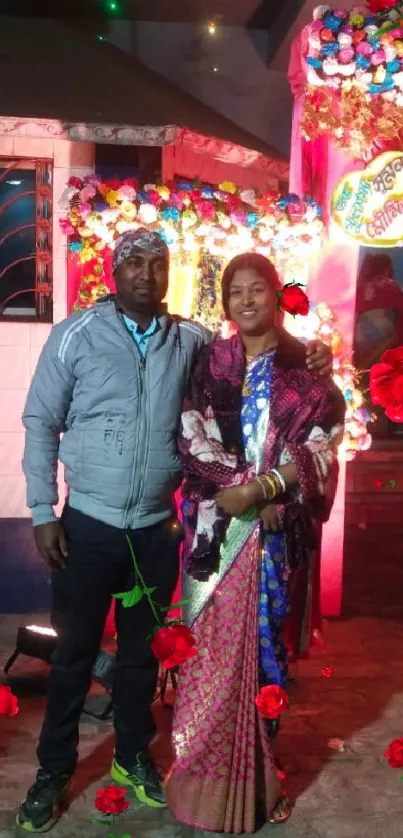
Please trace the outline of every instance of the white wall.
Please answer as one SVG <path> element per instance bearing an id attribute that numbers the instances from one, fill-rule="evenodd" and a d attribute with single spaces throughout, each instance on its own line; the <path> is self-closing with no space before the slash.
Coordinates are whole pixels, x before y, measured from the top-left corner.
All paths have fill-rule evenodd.
<path id="1" fill-rule="evenodd" d="M 25 485 L 21 465 L 24 436 L 21 417 L 32 375 L 35 369 L 39 355 L 51 329 L 51 325 L 40 323 L 0 322 L 0 518 L 23 518 L 28 516 L 25 498 Z M 34 139 L 30 137 L 0 137 L 0 154 L 7 156 L 26 156 L 50 158 L 54 160 L 54 180 L 53 199 L 54 203 L 53 256 L 53 312 L 55 324 L 67 315 L 67 289 L 66 238 L 60 231 L 58 220 L 64 213 L 60 211 L 58 203 L 70 176 L 75 175 L 82 176 L 93 169 L 94 153 L 94 144 L 55 139 Z M 60 475 L 60 489 L 63 494 L 63 481 Z"/>

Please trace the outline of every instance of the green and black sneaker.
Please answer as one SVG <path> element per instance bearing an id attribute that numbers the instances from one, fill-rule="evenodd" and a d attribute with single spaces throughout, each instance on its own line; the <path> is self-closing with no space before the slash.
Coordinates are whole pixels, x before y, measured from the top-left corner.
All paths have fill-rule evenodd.
<path id="1" fill-rule="evenodd" d="M 126 788 L 132 789 L 140 802 L 154 808 L 166 808 L 167 806 L 162 787 L 162 780 L 156 768 L 152 759 L 147 751 L 136 753 L 132 766 L 128 769 L 123 768 L 114 758 L 111 769 L 110 774 L 115 783 Z"/>
<path id="2" fill-rule="evenodd" d="M 44 833 L 51 829 L 59 819 L 60 806 L 68 791 L 71 781 L 71 776 L 64 774 L 50 774 L 40 769 L 37 774 L 36 781 L 29 790 L 26 798 L 19 808 L 16 818 L 16 825 L 29 833 Z"/>

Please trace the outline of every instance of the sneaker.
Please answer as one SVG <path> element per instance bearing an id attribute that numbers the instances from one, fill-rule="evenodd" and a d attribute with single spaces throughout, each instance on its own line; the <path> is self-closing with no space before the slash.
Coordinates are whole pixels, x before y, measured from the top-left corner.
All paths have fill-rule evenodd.
<path id="1" fill-rule="evenodd" d="M 66 774 L 50 774 L 40 769 L 37 774 L 36 781 L 29 790 L 26 798 L 19 808 L 16 818 L 16 825 L 27 832 L 36 833 L 42 833 L 52 829 L 59 817 L 60 805 L 68 790 L 71 782 L 71 776 Z"/>
<path id="2" fill-rule="evenodd" d="M 162 787 L 162 780 L 156 769 L 153 761 L 147 751 L 137 753 L 133 764 L 129 770 L 120 765 L 115 758 L 113 762 L 110 773 L 111 777 L 117 784 L 127 788 L 133 789 L 139 801 L 144 804 L 154 808 L 166 808 L 167 806 Z"/>

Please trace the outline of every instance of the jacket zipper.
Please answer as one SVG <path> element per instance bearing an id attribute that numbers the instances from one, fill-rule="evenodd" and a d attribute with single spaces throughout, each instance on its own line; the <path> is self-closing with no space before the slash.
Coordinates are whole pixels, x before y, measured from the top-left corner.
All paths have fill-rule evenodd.
<path id="1" fill-rule="evenodd" d="M 145 446 L 145 440 L 147 437 L 147 425 L 148 407 L 146 402 L 143 412 L 142 406 L 143 404 L 143 395 L 146 399 L 145 377 L 146 369 L 146 359 L 142 356 L 139 348 L 136 342 L 130 335 L 120 314 L 119 319 L 123 330 L 139 363 L 139 380 L 140 384 L 139 403 L 138 428 L 136 443 L 133 456 L 132 473 L 129 493 L 126 504 L 124 514 L 124 528 L 134 528 L 134 522 L 130 520 L 130 515 L 133 511 L 138 501 L 143 482 L 142 477 L 145 469 L 146 461 L 146 457 L 144 460 Z M 134 499 L 134 493 L 136 473 L 141 475 L 139 488 Z M 139 462 L 139 452 L 144 455 Z"/>

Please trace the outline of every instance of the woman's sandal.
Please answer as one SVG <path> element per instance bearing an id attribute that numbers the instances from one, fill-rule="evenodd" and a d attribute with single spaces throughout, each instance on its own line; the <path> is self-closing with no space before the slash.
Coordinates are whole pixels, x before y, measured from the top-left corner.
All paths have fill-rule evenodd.
<path id="1" fill-rule="evenodd" d="M 285 823 L 290 817 L 292 813 L 292 807 L 291 803 L 287 797 L 281 797 L 277 802 L 273 810 L 272 811 L 271 816 L 268 820 L 268 823 L 273 825 Z"/>

